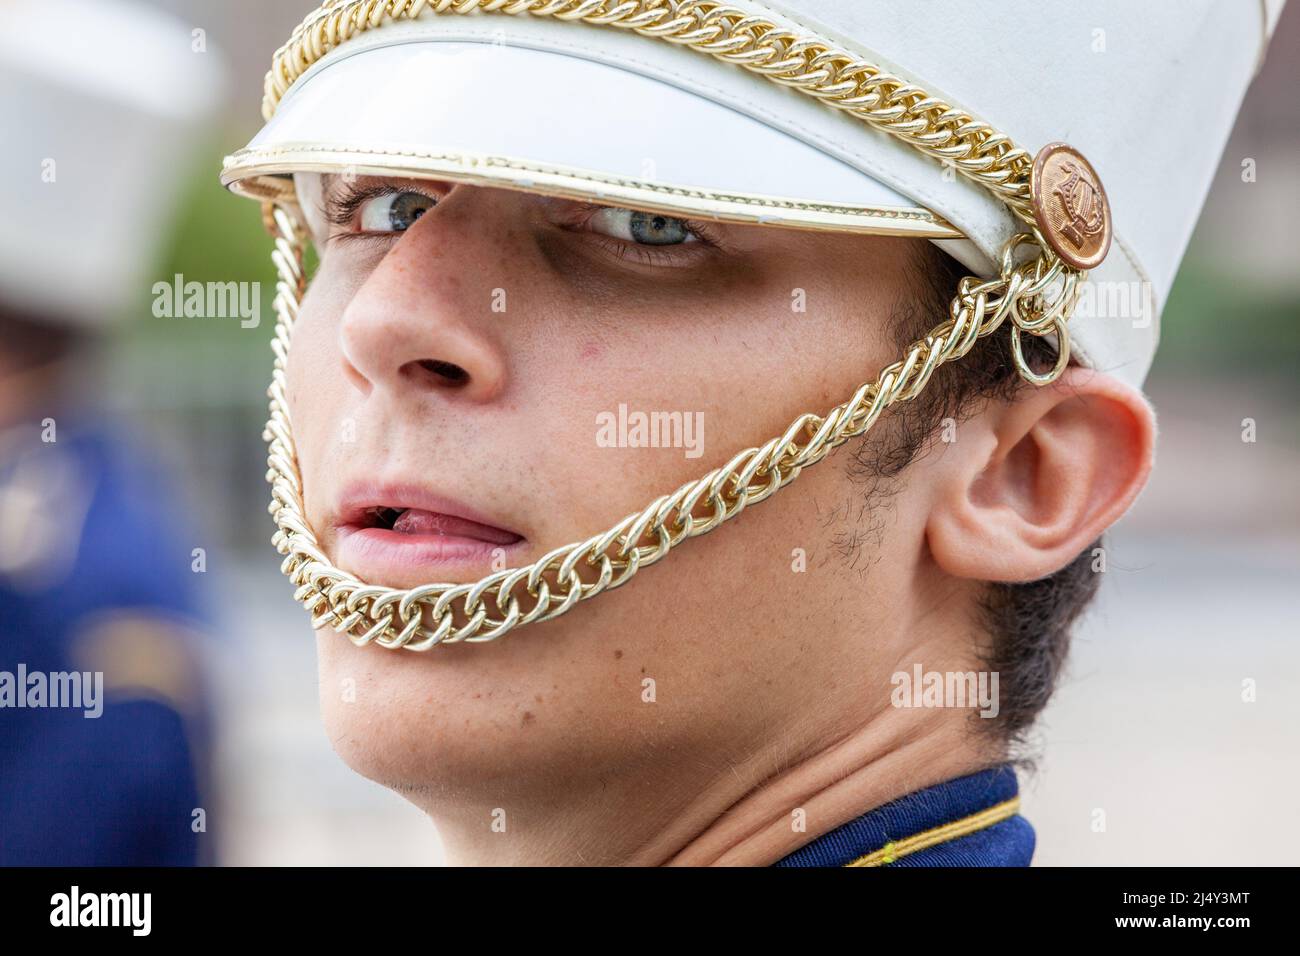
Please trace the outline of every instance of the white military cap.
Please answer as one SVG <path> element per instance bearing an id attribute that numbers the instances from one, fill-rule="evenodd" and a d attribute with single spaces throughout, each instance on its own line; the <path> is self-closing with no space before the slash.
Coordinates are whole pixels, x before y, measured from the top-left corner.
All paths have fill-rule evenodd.
<path id="1" fill-rule="evenodd" d="M 151 265 L 185 168 L 186 143 L 218 102 L 223 75 L 215 52 L 196 51 L 192 31 L 178 21 L 144 5 L 120 0 L 9 0 L 0 4 L 0 183 L 5 193 L 0 228 L 0 298 L 41 319 L 88 326 L 115 318 L 148 287 L 145 273 Z"/>
<path id="2" fill-rule="evenodd" d="M 268 175 L 336 169 L 460 179 L 744 221 L 932 237 L 979 276 L 993 276 L 1005 242 L 1023 224 L 996 191 L 959 173 L 982 157 L 925 152 L 851 113 L 875 93 L 878 118 L 902 127 L 936 103 L 983 122 L 1018 150 L 1023 168 L 1045 144 L 1064 140 L 1087 158 L 1108 195 L 1115 222 L 1110 252 L 1089 278 L 1117 284 L 1125 299 L 1151 302 L 1153 315 L 1082 308 L 1069 325 L 1075 357 L 1137 385 L 1144 379 L 1156 347 L 1159 315 L 1246 87 L 1256 70 L 1282 3 L 1203 0 L 969 3 L 962 0 L 737 0 L 724 4 L 686 0 L 429 0 L 331 0 L 299 28 L 268 74 L 264 130 L 227 162 L 223 180 L 256 198 L 286 198 L 286 185 Z M 823 51 L 808 67 L 807 49 Z"/>

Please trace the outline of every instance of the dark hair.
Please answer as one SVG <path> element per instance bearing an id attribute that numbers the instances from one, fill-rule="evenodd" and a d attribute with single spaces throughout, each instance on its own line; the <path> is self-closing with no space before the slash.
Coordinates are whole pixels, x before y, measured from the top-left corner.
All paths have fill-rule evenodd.
<path id="1" fill-rule="evenodd" d="M 1092 569 L 1092 554 L 1100 539 L 1060 570 L 1040 580 L 1018 583 L 987 582 L 976 612 L 981 631 L 987 638 L 978 649 L 981 665 L 999 673 L 1000 708 L 998 718 L 977 720 L 1009 750 L 1024 743 L 1025 736 L 1051 696 L 1067 653 L 1073 626 L 1096 593 L 1099 577 Z M 891 480 L 930 448 L 945 418 L 960 421 L 977 413 L 991 401 L 1013 401 L 1022 388 L 1032 388 L 1017 373 L 1011 359 L 1008 326 L 979 340 L 967 355 L 938 368 L 916 399 L 895 406 L 888 414 L 889 426 L 867 436 L 852 456 L 851 474 L 867 482 L 869 496 L 886 499 L 894 487 Z M 946 319 L 959 282 L 970 271 L 928 241 L 915 243 L 920 250 L 907 286 L 916 293 L 896 307 L 888 333 L 899 353 Z M 1041 337 L 1024 336 L 1025 359 L 1037 370 L 1051 369 L 1056 357 L 1052 345 Z"/>

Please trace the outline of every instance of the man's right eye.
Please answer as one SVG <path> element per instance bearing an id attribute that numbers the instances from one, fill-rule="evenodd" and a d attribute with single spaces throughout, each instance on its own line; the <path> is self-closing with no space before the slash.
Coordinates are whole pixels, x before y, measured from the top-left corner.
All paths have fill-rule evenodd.
<path id="1" fill-rule="evenodd" d="M 624 241 L 644 245 L 678 245 L 700 241 L 686 220 L 657 213 L 650 213 L 619 207 L 600 207 L 586 220 L 586 227 L 594 232 Z"/>
<path id="2" fill-rule="evenodd" d="M 365 199 L 358 211 L 357 231 L 365 233 L 403 232 L 410 228 L 420 217 L 437 203 L 436 198 L 419 192 L 396 190 Z"/>

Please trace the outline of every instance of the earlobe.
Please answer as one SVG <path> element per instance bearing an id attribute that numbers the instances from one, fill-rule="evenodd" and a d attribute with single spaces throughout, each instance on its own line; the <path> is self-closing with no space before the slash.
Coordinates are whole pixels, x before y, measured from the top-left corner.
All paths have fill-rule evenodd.
<path id="1" fill-rule="evenodd" d="M 1054 573 L 1084 550 L 1125 513 L 1145 485 L 1153 463 L 1155 432 L 1154 412 L 1139 391 L 1103 373 L 1072 366 L 1051 386 L 1024 390 L 1010 403 L 994 402 L 960 427 L 971 432 L 965 453 L 954 456 L 926 526 L 927 543 L 937 564 L 952 575 L 980 580 L 1014 582 L 1036 580 Z"/>

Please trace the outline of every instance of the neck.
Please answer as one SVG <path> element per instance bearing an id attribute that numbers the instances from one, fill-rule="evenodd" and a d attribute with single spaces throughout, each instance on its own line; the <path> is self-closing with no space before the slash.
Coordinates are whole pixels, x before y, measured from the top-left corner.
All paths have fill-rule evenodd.
<path id="1" fill-rule="evenodd" d="M 572 778 L 552 783 L 560 787 L 512 802 L 527 807 L 527 819 L 502 820 L 504 827 L 484 828 L 493 811 L 477 800 L 430 800 L 425 808 L 438 827 L 451 865 L 769 865 L 823 834 L 876 807 L 912 791 L 980 769 L 990 763 L 988 750 L 969 729 L 969 710 L 900 710 L 888 707 L 857 727 L 791 761 L 789 733 L 778 732 L 767 745 L 738 760 L 707 761 L 689 760 L 671 765 L 647 763 L 640 772 L 596 779 L 589 786 L 575 787 Z M 700 775 L 700 766 L 709 765 L 714 772 Z"/>

